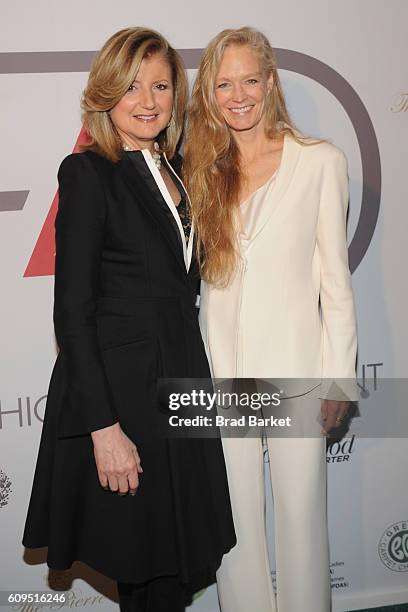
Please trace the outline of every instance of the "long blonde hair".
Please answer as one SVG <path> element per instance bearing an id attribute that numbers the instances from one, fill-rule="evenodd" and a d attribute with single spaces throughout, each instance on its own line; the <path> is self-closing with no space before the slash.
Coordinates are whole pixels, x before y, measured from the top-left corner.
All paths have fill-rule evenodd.
<path id="1" fill-rule="evenodd" d="M 92 150 L 115 162 L 121 157 L 121 144 L 115 127 L 111 120 L 109 112 L 123 96 L 133 82 L 143 59 L 157 53 L 162 53 L 171 67 L 174 91 L 174 97 L 172 118 L 168 127 L 159 135 L 158 142 L 169 158 L 173 157 L 182 133 L 187 102 L 188 90 L 186 75 L 183 63 L 179 55 L 162 35 L 154 30 L 138 27 L 134 27 L 121 30 L 110 37 L 97 54 L 93 62 L 86 87 L 83 93 L 81 104 L 83 115 L 84 126 L 90 137 L 90 142 L 81 148 L 85 150 Z"/>
<path id="2" fill-rule="evenodd" d="M 215 83 L 225 49 L 231 45 L 248 46 L 257 53 L 265 77 L 273 76 L 273 85 L 265 99 L 265 130 L 267 138 L 274 139 L 289 131 L 298 140 L 294 127 L 290 120 L 278 74 L 273 50 L 265 35 L 250 26 L 237 29 L 227 29 L 218 34 L 208 45 L 203 54 L 194 86 L 188 116 L 188 124 L 184 153 L 183 174 L 192 203 L 193 216 L 198 235 L 197 248 L 202 278 L 216 286 L 225 286 L 232 276 L 237 260 L 235 241 L 234 216 L 243 179 L 239 161 L 239 151 L 231 132 L 217 105 L 215 93 Z"/>

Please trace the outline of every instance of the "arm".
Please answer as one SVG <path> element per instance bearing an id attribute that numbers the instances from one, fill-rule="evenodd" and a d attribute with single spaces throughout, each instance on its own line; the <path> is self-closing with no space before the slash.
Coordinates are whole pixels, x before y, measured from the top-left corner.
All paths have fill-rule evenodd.
<path id="1" fill-rule="evenodd" d="M 84 434 L 109 426 L 118 421 L 105 372 L 97 338 L 96 317 L 96 301 L 98 296 L 100 263 L 103 242 L 106 204 L 101 182 L 89 158 L 82 154 L 74 154 L 67 157 L 61 164 L 58 175 L 59 185 L 59 207 L 55 223 L 56 235 L 56 253 L 54 307 L 54 325 L 66 379 L 57 433 L 62 437 Z"/>
<path id="2" fill-rule="evenodd" d="M 59 438 L 91 433 L 94 450 L 94 455 L 100 484 L 105 488 L 123 494 L 129 492 L 134 495 L 139 485 L 139 474 L 142 470 L 136 445 L 121 430 L 108 383 L 98 342 L 96 322 L 96 307 L 99 290 L 100 265 L 103 243 L 106 212 L 106 203 L 100 179 L 88 156 L 75 154 L 67 157 L 62 163 L 58 174 L 59 184 L 59 206 L 55 224 L 56 232 L 56 252 L 54 318 L 55 330 L 66 379 L 58 425 Z"/>
<path id="3" fill-rule="evenodd" d="M 357 342 L 354 304 L 348 260 L 346 229 L 346 218 L 349 195 L 348 186 L 347 163 L 345 155 L 337 149 L 327 161 L 323 169 L 320 206 L 317 228 L 317 242 L 320 264 L 320 297 L 323 331 L 322 398 L 338 400 L 358 400 L 358 394 L 355 382 L 355 373 Z"/>

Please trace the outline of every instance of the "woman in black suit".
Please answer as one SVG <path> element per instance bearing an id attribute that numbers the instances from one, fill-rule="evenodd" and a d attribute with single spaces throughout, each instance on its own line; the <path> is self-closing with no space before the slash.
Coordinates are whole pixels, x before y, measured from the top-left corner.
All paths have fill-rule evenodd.
<path id="1" fill-rule="evenodd" d="M 223 555 L 236 543 L 220 439 L 171 439 L 156 434 L 160 425 L 157 397 L 157 378 L 205 378 L 210 376 L 198 325 L 195 303 L 198 275 L 193 253 L 193 234 L 185 190 L 177 174 L 180 158 L 175 152 L 182 128 L 187 95 L 186 75 L 179 57 L 158 32 L 131 27 L 112 36 L 95 58 L 83 99 L 84 121 L 91 140 L 82 153 L 67 156 L 59 169 L 59 206 L 56 222 L 56 252 L 54 324 L 60 350 L 51 379 L 39 453 L 23 539 L 25 547 L 48 547 L 47 565 L 60 570 L 69 568 L 76 559 L 117 580 L 121 610 L 179 612 L 196 590 L 213 583 Z"/>

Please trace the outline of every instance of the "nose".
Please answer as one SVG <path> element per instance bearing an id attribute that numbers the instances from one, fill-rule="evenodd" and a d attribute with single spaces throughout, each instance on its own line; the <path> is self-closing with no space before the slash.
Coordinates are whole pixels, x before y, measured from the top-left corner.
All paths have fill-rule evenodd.
<path id="1" fill-rule="evenodd" d="M 153 92 L 152 89 L 148 88 L 143 88 L 140 98 L 140 105 L 145 108 L 149 110 L 151 110 L 156 106 L 155 97 Z"/>
<path id="2" fill-rule="evenodd" d="M 245 91 L 241 83 L 235 83 L 234 85 L 233 83 L 232 93 L 232 97 L 233 101 L 238 102 L 242 102 L 245 98 L 246 96 Z"/>

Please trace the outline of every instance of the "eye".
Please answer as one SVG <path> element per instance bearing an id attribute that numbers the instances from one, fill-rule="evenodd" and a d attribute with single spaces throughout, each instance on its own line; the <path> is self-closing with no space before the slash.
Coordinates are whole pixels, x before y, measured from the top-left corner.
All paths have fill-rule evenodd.
<path id="1" fill-rule="evenodd" d="M 127 91 L 130 92 L 132 92 L 136 90 L 136 86 L 134 83 L 130 85 Z"/>
<path id="2" fill-rule="evenodd" d="M 219 83 L 217 86 L 217 90 L 219 88 L 224 88 L 228 87 L 229 84 L 225 82 L 221 82 L 223 83 Z"/>
<path id="3" fill-rule="evenodd" d="M 164 91 L 169 88 L 169 85 L 166 83 L 160 83 L 155 86 L 155 87 L 161 91 Z"/>
<path id="4" fill-rule="evenodd" d="M 246 82 L 251 85 L 254 85 L 258 83 L 259 81 L 257 79 L 253 78 L 252 79 L 248 79 Z"/>

